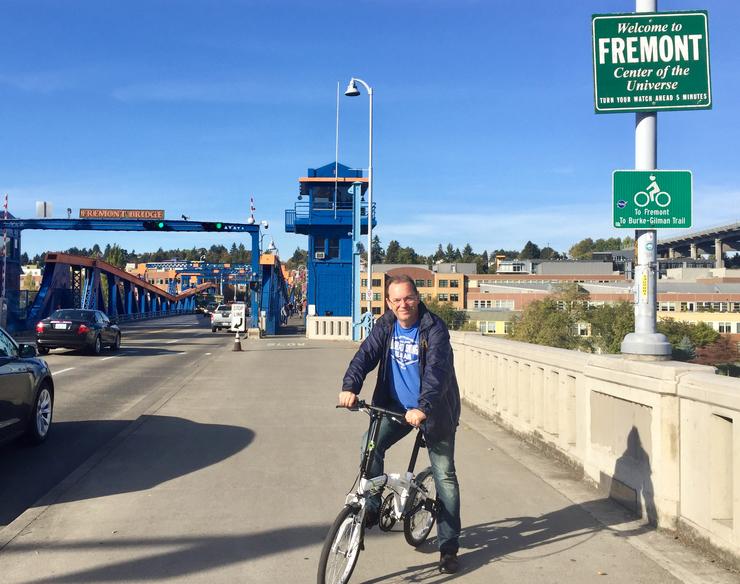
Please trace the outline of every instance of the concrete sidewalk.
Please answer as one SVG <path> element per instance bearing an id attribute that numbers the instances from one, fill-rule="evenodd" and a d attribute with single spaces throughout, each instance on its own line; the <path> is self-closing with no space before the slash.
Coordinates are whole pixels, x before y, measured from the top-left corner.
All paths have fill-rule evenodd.
<path id="1" fill-rule="evenodd" d="M 171 392 L 85 464 L 39 505 L 24 514 L 0 533 L 0 579 L 3 583 L 156 582 L 259 583 L 314 582 L 322 541 L 357 473 L 360 437 L 368 421 L 364 415 L 333 409 L 342 374 L 355 348 L 352 344 L 312 342 L 299 338 L 242 341 L 243 353 L 231 352 L 231 340 L 225 337 L 223 349 L 212 356 L 212 362 Z M 662 535 L 633 523 L 627 514 L 578 482 L 573 476 L 467 409 L 458 436 L 457 455 L 463 505 L 462 572 L 456 577 L 467 583 L 589 583 L 735 582 L 735 578 Z M 447 582 L 454 577 L 438 575 L 433 538 L 418 551 L 410 548 L 398 527 L 392 534 L 371 530 L 351 582 Z M 388 470 L 403 470 L 411 449 L 409 437 L 389 455 Z"/>

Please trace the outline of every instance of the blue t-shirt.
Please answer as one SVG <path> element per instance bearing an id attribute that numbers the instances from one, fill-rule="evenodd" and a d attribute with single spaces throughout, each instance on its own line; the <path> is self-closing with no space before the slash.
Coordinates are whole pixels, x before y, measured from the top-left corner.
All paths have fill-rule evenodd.
<path id="1" fill-rule="evenodd" d="M 396 321 L 393 329 L 390 349 L 391 377 L 391 398 L 405 409 L 418 408 L 420 387 L 419 348 L 419 329 L 418 322 L 410 328 L 404 328 Z"/>

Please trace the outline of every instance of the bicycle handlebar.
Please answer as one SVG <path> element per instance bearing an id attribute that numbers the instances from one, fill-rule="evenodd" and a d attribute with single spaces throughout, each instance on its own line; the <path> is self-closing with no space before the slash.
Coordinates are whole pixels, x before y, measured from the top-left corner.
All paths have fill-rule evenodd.
<path id="1" fill-rule="evenodd" d="M 364 410 L 368 412 L 375 412 L 389 417 L 404 424 L 408 424 L 405 419 L 405 413 L 390 410 L 368 404 L 363 400 L 358 400 L 354 406 L 345 408 L 352 411 Z M 346 406 L 336 405 L 335 408 L 344 408 Z"/>

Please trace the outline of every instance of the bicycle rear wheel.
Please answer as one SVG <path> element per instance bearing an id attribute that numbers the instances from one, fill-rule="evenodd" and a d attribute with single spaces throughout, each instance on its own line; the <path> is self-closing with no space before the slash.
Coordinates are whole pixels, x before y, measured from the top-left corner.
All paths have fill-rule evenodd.
<path id="1" fill-rule="evenodd" d="M 318 570 L 318 584 L 346 584 L 350 578 L 359 556 L 362 537 L 362 524 L 361 507 L 347 505 L 340 512 L 329 531 L 324 542 L 320 558 Z"/>
<path id="2" fill-rule="evenodd" d="M 410 512 L 404 517 L 404 533 L 407 543 L 414 547 L 420 546 L 427 538 L 432 529 L 436 519 L 436 512 L 429 509 L 424 505 L 425 499 L 424 494 L 430 503 L 436 501 L 436 489 L 433 476 L 429 466 L 417 475 L 416 480 L 423 494 L 419 491 L 409 508 Z"/>

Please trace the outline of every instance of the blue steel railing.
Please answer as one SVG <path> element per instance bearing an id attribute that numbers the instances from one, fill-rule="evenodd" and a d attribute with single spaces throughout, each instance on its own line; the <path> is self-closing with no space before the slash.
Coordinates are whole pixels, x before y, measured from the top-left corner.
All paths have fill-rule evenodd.
<path id="1" fill-rule="evenodd" d="M 296 202 L 294 208 L 285 210 L 285 228 L 287 232 L 295 232 L 296 224 L 305 225 L 318 224 L 322 224 L 331 219 L 333 213 L 340 213 L 344 216 L 348 216 L 352 210 L 352 202 L 345 203 L 339 202 L 335 206 L 332 202 L 312 201 Z M 366 224 L 367 218 L 367 205 L 366 203 L 361 206 L 361 216 Z M 376 226 L 376 203 L 372 204 L 372 215 L 373 225 Z"/>

